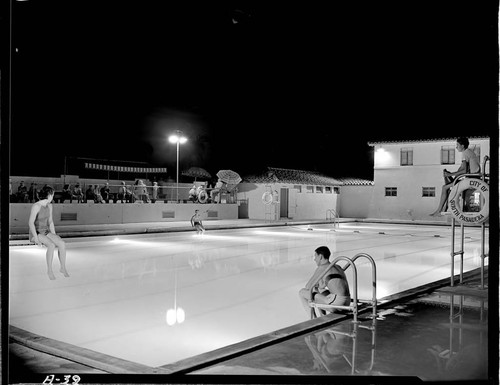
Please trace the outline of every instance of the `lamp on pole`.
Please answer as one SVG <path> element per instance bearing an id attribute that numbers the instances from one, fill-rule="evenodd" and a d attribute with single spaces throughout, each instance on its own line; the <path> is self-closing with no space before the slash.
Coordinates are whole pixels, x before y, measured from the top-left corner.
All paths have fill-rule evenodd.
<path id="1" fill-rule="evenodd" d="M 178 194 L 179 190 L 179 156 L 180 144 L 186 143 L 187 139 L 187 138 L 183 136 L 181 131 L 177 130 L 175 134 L 170 136 L 169 137 L 168 139 L 170 143 L 174 143 L 176 144 L 177 154 L 176 185 L 176 199 L 177 203 L 179 202 L 179 198 Z"/>

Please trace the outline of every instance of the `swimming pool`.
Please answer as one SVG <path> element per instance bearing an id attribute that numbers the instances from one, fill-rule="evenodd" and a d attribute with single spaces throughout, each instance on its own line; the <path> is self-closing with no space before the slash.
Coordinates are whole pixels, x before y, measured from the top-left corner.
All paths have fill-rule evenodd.
<path id="1" fill-rule="evenodd" d="M 57 279 L 51 282 L 46 275 L 45 250 L 34 246 L 11 246 L 10 251 L 9 324 L 42 336 L 152 367 L 158 367 L 299 323 L 308 319 L 298 300 L 298 291 L 308 279 L 315 267 L 311 257 L 314 249 L 321 245 L 329 246 L 334 257 L 340 255 L 351 257 L 360 252 L 369 253 L 377 263 L 377 297 L 380 298 L 441 279 L 449 277 L 451 230 L 445 226 L 397 225 L 386 224 L 342 223 L 338 229 L 328 225 L 272 227 L 210 231 L 203 236 L 188 232 L 67 239 L 69 279 L 56 273 Z M 464 272 L 480 267 L 480 229 L 466 228 Z M 361 261 L 358 266 L 359 298 L 371 298 L 371 266 Z"/>

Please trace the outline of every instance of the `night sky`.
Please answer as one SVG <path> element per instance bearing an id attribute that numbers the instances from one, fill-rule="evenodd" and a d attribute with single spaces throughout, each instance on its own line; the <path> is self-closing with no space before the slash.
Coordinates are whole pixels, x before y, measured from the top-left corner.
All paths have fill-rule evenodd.
<path id="1" fill-rule="evenodd" d="M 456 2 L 367 1 L 338 5 L 333 2 L 290 2 L 212 1 L 139 1 L 133 2 L 32 0 L 12 3 L 12 46 L 11 175 L 61 176 L 65 156 L 139 161 L 169 168 L 169 176 L 175 175 L 176 148 L 165 139 L 176 129 L 181 129 L 190 139 L 180 150 L 181 171 L 195 165 L 215 174 L 219 169 L 232 169 L 243 175 L 258 172 L 266 166 L 319 171 L 331 176 L 373 178 L 373 156 L 368 141 L 490 135 L 494 141 L 498 134 L 497 2 L 484 1 Z"/>

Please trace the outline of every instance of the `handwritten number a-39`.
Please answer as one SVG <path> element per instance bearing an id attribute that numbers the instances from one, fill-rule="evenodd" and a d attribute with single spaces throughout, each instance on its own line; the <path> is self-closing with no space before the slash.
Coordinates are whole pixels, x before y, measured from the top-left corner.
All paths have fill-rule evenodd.
<path id="1" fill-rule="evenodd" d="M 72 385 L 76 385 L 79 383 L 80 379 L 81 378 L 77 375 L 72 375 L 74 376 L 69 375 L 65 375 L 64 378 L 64 382 L 61 383 L 61 385 L 68 385 L 71 378 L 74 381 L 70 384 Z M 55 375 L 48 375 L 43 382 L 43 384 L 53 384 L 54 378 L 55 380 Z M 57 378 L 56 381 L 58 381 Z"/>

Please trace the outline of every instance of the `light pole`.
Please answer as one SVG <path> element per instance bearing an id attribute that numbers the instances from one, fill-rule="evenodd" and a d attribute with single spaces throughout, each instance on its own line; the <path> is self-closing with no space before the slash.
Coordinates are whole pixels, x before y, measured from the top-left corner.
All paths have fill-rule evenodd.
<path id="1" fill-rule="evenodd" d="M 174 143 L 176 144 L 177 154 L 177 162 L 176 183 L 176 195 L 177 195 L 176 199 L 177 203 L 179 203 L 179 199 L 178 195 L 179 189 L 178 185 L 179 183 L 179 156 L 180 144 L 186 143 L 187 139 L 187 138 L 183 136 L 181 131 L 177 130 L 175 134 L 170 136 L 169 137 L 168 139 L 170 143 Z"/>

